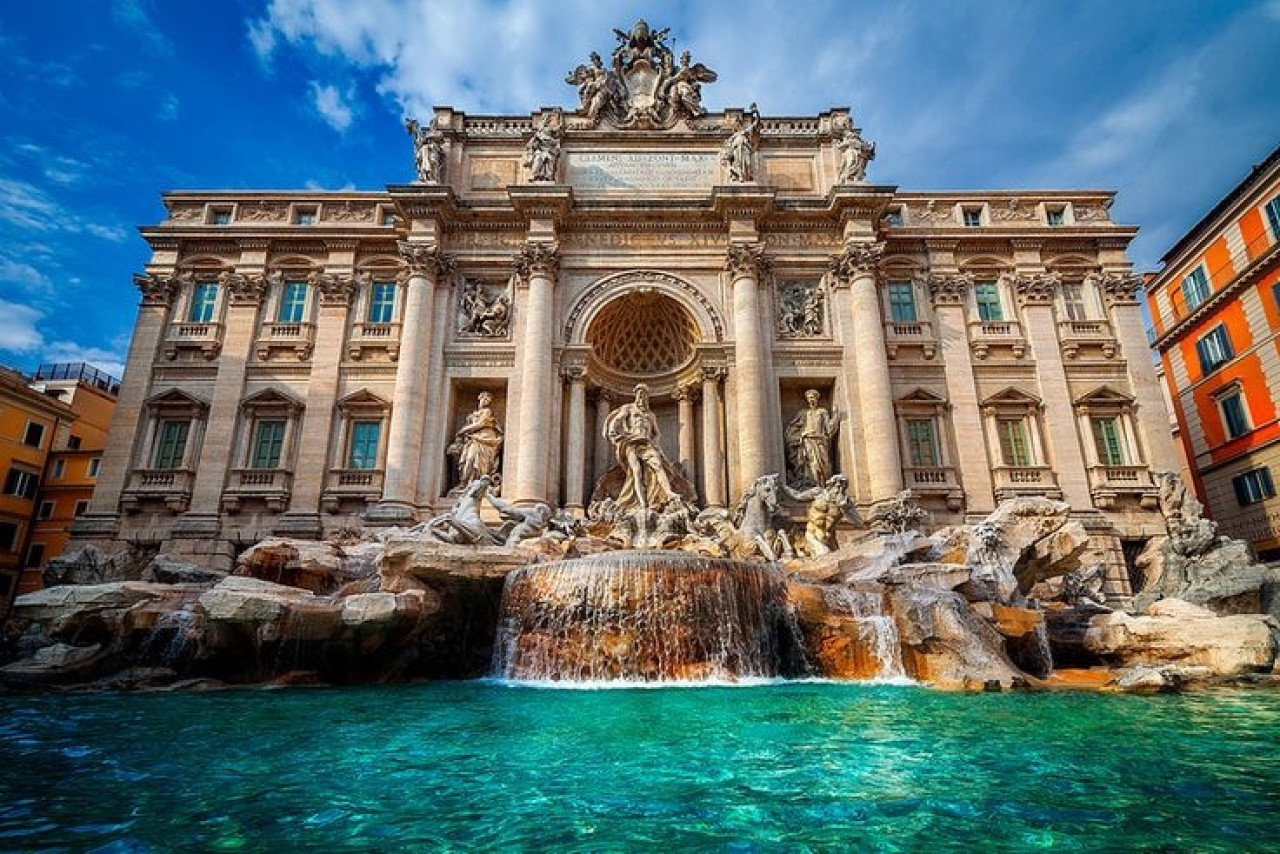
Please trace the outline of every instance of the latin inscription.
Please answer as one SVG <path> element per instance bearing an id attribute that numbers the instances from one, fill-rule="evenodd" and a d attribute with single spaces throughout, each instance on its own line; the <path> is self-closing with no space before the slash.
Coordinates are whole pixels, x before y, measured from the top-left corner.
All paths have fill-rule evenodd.
<path id="1" fill-rule="evenodd" d="M 656 189 L 669 190 L 710 188 L 716 179 L 717 155 L 712 153 L 568 152 L 566 156 L 566 177 L 569 184 L 582 189 L 608 190 L 619 189 Z"/>

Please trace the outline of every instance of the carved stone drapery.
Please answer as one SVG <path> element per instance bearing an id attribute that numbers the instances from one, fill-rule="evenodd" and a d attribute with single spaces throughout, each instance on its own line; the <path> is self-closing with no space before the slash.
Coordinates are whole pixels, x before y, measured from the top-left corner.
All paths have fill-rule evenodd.
<path id="1" fill-rule="evenodd" d="M 734 279 L 745 276 L 753 276 L 757 278 L 762 278 L 770 271 L 771 263 L 765 252 L 765 245 L 761 243 L 733 243 L 728 248 L 725 264 L 725 268 Z"/>
<path id="2" fill-rule="evenodd" d="M 1061 285 L 1061 276 L 1053 273 L 1040 273 L 1028 275 L 1007 275 L 1006 277 L 1011 283 L 1019 305 L 1042 304 L 1051 304 Z"/>
<path id="3" fill-rule="evenodd" d="M 357 281 L 353 276 L 340 276 L 336 274 L 320 271 L 314 271 L 307 276 L 308 284 L 315 289 L 319 296 L 320 304 L 324 306 L 349 306 L 356 289 Z"/>
<path id="4" fill-rule="evenodd" d="M 246 306 L 259 305 L 262 301 L 267 285 L 267 278 L 261 273 L 240 273 L 232 271 L 225 271 L 218 276 L 218 284 L 226 290 L 229 304 L 233 306 Z"/>
<path id="5" fill-rule="evenodd" d="M 927 277 L 926 283 L 930 297 L 934 305 L 963 305 L 972 284 L 972 276 L 965 274 L 932 274 Z"/>
<path id="6" fill-rule="evenodd" d="M 874 243 L 856 243 L 848 244 L 841 253 L 832 257 L 828 266 L 833 281 L 838 287 L 847 286 L 856 276 L 875 275 L 885 250 L 885 244 L 878 242 Z"/>
<path id="7" fill-rule="evenodd" d="M 1128 273 L 1107 273 L 1099 276 L 1099 284 L 1106 303 L 1108 307 L 1119 305 L 1137 305 L 1137 292 L 1143 285 L 1143 278 L 1139 275 Z"/>
<path id="8" fill-rule="evenodd" d="M 133 280 L 135 285 L 142 294 L 142 304 L 146 306 L 169 306 L 183 281 L 178 276 L 149 273 L 134 274 Z M 185 274 L 189 279 L 191 274 Z"/>
<path id="9" fill-rule="evenodd" d="M 540 275 L 554 278 L 558 265 L 558 244 L 551 242 L 528 242 L 520 249 L 513 260 L 514 269 L 521 282 L 526 284 L 531 276 Z"/>

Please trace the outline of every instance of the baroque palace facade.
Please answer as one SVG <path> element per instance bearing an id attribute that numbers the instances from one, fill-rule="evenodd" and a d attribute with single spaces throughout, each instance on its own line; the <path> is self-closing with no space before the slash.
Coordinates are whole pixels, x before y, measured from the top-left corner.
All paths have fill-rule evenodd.
<path id="1" fill-rule="evenodd" d="M 506 502 L 542 501 L 581 515 L 617 460 L 604 430 L 609 414 L 645 383 L 664 452 L 703 506 L 730 507 L 757 476 L 774 471 L 796 482 L 797 421 L 815 390 L 829 430 L 829 470 L 843 474 L 860 508 L 910 488 L 938 526 L 984 515 L 1006 496 L 1041 496 L 1068 501 L 1089 530 L 1117 597 L 1130 592 L 1123 554 L 1163 529 L 1152 472 L 1179 468 L 1125 250 L 1137 229 L 1110 221 L 1111 193 L 1100 191 L 910 192 L 864 179 L 874 151 L 844 108 L 809 117 L 761 117 L 753 107 L 707 114 L 700 94 L 715 72 L 670 53 L 664 36 L 638 22 L 605 63 L 595 54 L 567 78 L 579 88 L 580 107 L 521 116 L 474 116 L 440 107 L 426 128 L 410 122 L 419 179 L 375 192 L 174 192 L 164 196 L 168 219 L 142 231 L 154 254 L 136 281 L 143 297 L 94 502 L 77 527 L 78 540 L 108 547 L 150 541 L 173 555 L 226 567 L 239 547 L 273 534 L 314 537 L 361 524 L 410 524 L 448 508 L 464 474 L 492 471 Z M 471 440 L 477 429 L 486 443 L 477 460 Z"/>

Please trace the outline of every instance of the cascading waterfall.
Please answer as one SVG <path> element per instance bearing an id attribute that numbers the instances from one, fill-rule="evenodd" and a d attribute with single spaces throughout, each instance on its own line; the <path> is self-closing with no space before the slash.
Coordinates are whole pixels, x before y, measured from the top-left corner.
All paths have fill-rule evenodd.
<path id="1" fill-rule="evenodd" d="M 619 681 L 641 682 L 731 680 L 804 675 L 805 667 L 794 616 L 788 608 L 784 575 L 775 567 L 765 564 L 702 557 L 670 551 L 634 551 L 603 554 L 519 569 L 506 577 L 493 669 L 494 676 L 514 680 L 590 682 Z"/>
<path id="2" fill-rule="evenodd" d="M 835 611 L 847 614 L 856 621 L 868 656 L 876 662 L 876 669 L 871 678 L 879 680 L 904 680 L 908 679 L 903 663 L 900 635 L 894 617 L 887 612 L 885 590 L 879 587 L 831 587 L 824 590 L 824 596 L 829 606 Z"/>

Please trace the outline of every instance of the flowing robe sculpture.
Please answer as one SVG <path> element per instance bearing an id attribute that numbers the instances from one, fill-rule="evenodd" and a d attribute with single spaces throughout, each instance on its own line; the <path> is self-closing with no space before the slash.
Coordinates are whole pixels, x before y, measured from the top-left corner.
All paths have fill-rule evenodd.
<path id="1" fill-rule="evenodd" d="M 485 391 L 478 396 L 477 409 L 469 415 L 447 450 L 450 455 L 456 455 L 460 484 L 467 485 L 482 477 L 496 478 L 499 452 L 503 441 L 503 433 L 491 408 L 492 396 Z"/>
<path id="2" fill-rule="evenodd" d="M 837 184 L 859 183 L 864 181 L 869 163 L 875 158 L 875 144 L 864 140 L 857 130 L 852 129 L 845 132 L 841 139 L 836 142 L 835 147 L 840 153 L 841 159 Z"/>
<path id="3" fill-rule="evenodd" d="M 667 475 L 665 458 L 658 444 L 659 430 L 656 416 L 648 407 L 648 388 L 643 384 L 636 386 L 634 402 L 622 405 L 607 417 L 604 428 L 604 435 L 613 446 L 618 460 L 627 476 L 615 504 L 626 510 L 646 510 L 660 508 L 677 494 Z"/>
<path id="4" fill-rule="evenodd" d="M 792 482 L 798 486 L 819 486 L 825 484 L 832 475 L 830 448 L 839 426 L 840 417 L 819 406 L 820 393 L 812 389 L 805 393 L 807 407 L 796 414 L 787 427 L 786 434 L 788 457 L 792 464 Z"/>
<path id="5" fill-rule="evenodd" d="M 547 117 L 528 142 L 523 163 L 529 169 L 531 182 L 540 183 L 554 182 L 560 154 L 560 141 L 557 131 L 551 124 L 550 117 Z"/>
<path id="6" fill-rule="evenodd" d="M 405 127 L 413 139 L 415 148 L 415 164 L 418 175 L 418 183 L 439 184 L 443 179 L 444 154 L 442 134 L 432 125 L 423 128 L 416 120 L 408 119 Z"/>
<path id="7" fill-rule="evenodd" d="M 755 181 L 754 168 L 754 158 L 758 134 L 759 116 L 756 105 L 752 104 L 745 114 L 739 127 L 725 142 L 720 159 L 728 168 L 730 181 L 736 183 Z"/>

